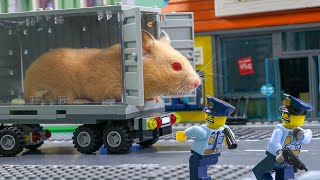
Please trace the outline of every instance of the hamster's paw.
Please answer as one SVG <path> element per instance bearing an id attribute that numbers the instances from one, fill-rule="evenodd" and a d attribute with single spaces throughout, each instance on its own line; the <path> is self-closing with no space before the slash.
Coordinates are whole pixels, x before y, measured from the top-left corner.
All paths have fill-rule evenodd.
<path id="1" fill-rule="evenodd" d="M 153 98 L 157 101 L 155 102 L 160 102 L 161 100 L 161 96 L 158 96 L 156 97 Z"/>
<path id="2" fill-rule="evenodd" d="M 20 99 L 16 98 L 18 99 L 13 99 L 11 102 L 11 104 L 20 104 L 18 105 L 25 104 L 26 103 L 24 99 Z"/>
<path id="3" fill-rule="evenodd" d="M 151 101 L 155 100 L 156 102 L 160 102 L 161 101 L 161 97 L 159 96 L 151 98 L 148 99 L 145 99 L 145 101 Z"/>

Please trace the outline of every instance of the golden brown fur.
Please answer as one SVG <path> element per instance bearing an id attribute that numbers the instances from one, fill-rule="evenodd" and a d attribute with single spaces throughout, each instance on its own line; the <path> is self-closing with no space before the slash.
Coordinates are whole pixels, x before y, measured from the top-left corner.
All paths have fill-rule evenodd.
<path id="1" fill-rule="evenodd" d="M 63 48 L 50 51 L 44 54 L 34 61 L 26 72 L 24 81 L 25 97 L 35 96 L 50 101 L 56 101 L 58 96 L 66 96 L 70 102 L 77 99 L 84 99 L 96 102 L 100 102 L 108 98 L 112 97 L 119 101 L 121 100 L 121 88 L 120 51 L 120 45 L 115 45 L 106 49 L 77 49 Z M 175 95 L 190 92 L 195 89 L 194 85 L 194 81 L 199 81 L 199 77 L 192 68 L 190 64 L 184 56 L 170 46 L 167 40 L 163 39 L 159 40 L 155 40 L 147 34 L 143 34 L 143 43 L 144 53 L 143 64 L 145 99 L 153 98 L 162 95 Z M 175 71 L 172 67 L 172 63 L 177 61 L 181 63 L 183 68 L 182 71 Z"/>

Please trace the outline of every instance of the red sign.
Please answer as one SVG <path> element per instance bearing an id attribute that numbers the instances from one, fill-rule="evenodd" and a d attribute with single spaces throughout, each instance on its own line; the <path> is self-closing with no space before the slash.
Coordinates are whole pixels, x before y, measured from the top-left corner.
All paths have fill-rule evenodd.
<path id="1" fill-rule="evenodd" d="M 240 59 L 238 61 L 238 66 L 240 74 L 240 75 L 244 75 L 253 74 L 254 72 L 253 68 L 252 61 L 251 57 L 248 57 Z"/>

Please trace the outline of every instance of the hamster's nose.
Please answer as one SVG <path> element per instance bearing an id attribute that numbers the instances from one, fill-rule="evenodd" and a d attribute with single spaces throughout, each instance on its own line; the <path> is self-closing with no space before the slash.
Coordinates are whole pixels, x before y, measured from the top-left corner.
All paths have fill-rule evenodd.
<path id="1" fill-rule="evenodd" d="M 194 88 L 197 88 L 200 84 L 200 80 L 196 80 L 195 82 L 194 80 Z"/>

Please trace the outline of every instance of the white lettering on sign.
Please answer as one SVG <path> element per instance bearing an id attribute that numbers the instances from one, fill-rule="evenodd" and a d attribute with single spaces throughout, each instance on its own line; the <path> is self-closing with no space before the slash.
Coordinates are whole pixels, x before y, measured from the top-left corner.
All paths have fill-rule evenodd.
<path id="1" fill-rule="evenodd" d="M 243 69 L 252 69 L 252 64 L 240 64 L 240 68 Z"/>

